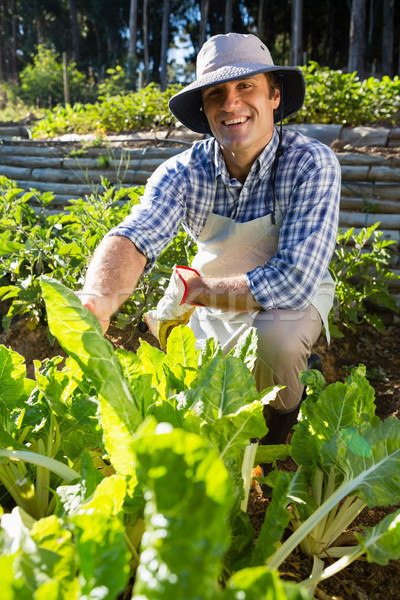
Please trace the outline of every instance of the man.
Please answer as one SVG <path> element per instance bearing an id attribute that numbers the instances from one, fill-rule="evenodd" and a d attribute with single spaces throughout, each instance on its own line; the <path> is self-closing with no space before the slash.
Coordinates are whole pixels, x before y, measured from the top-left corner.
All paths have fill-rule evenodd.
<path id="1" fill-rule="evenodd" d="M 258 357 L 254 373 L 259 390 L 275 384 L 285 386 L 264 413 L 270 431 L 263 443 L 283 443 L 297 413 L 303 391 L 298 377 L 300 369 L 305 369 L 312 346 L 319 336 L 333 302 L 334 285 L 327 270 L 336 243 L 340 188 L 340 168 L 334 154 L 327 146 L 296 133 L 275 128 L 274 123 L 283 120 L 301 108 L 305 92 L 304 77 L 299 69 L 274 65 L 267 47 L 254 35 L 230 34 L 213 36 L 204 45 L 197 58 L 197 80 L 170 99 L 170 109 L 183 124 L 195 132 L 212 134 L 209 138 L 194 144 L 191 149 L 165 162 L 149 179 L 142 202 L 122 224 L 110 232 L 99 246 L 89 267 L 83 294 L 85 304 L 101 322 L 106 332 L 110 317 L 131 294 L 144 270 L 151 268 L 156 258 L 176 234 L 181 223 L 197 241 L 198 251 L 191 269 L 175 269 L 167 294 L 149 320 L 152 329 L 159 333 L 158 324 L 189 321 L 200 347 L 209 336 L 217 337 L 225 351 L 229 351 L 245 328 L 253 324 L 258 334 Z"/>

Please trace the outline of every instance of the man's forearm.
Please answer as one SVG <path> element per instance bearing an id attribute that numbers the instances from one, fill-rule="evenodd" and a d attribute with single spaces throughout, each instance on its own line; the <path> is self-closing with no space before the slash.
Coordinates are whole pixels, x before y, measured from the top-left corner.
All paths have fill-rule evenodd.
<path id="1" fill-rule="evenodd" d="M 87 272 L 85 284 L 79 295 L 82 301 L 101 322 L 104 330 L 107 329 L 109 320 L 112 314 L 127 300 L 134 290 L 146 264 L 146 258 L 128 238 L 120 236 L 111 236 L 104 239 L 96 250 Z"/>
<path id="2" fill-rule="evenodd" d="M 190 302 L 213 308 L 217 308 L 228 311 L 249 312 L 256 310 L 262 310 L 262 306 L 255 300 L 248 287 L 245 275 L 236 275 L 238 276 L 220 278 L 212 277 L 206 277 L 194 278 L 188 281 L 188 292 L 185 299 Z"/>

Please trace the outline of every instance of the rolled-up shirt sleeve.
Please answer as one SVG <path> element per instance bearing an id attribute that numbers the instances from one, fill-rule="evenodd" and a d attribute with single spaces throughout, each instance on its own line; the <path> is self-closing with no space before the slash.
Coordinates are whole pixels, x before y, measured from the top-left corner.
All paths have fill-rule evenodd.
<path id="1" fill-rule="evenodd" d="M 297 165 L 297 170 L 290 196 L 288 208 L 284 216 L 279 236 L 277 253 L 270 258 L 264 266 L 259 266 L 245 274 L 249 288 L 256 300 L 267 310 L 275 308 L 293 310 L 304 310 L 309 306 L 328 267 L 334 251 L 337 237 L 340 197 L 340 166 L 333 152 L 327 147 L 321 145 L 311 152 L 306 151 Z M 285 168 L 284 163 L 279 168 Z M 279 189 L 277 195 L 279 203 Z"/>
<path id="2" fill-rule="evenodd" d="M 130 214 L 117 226 L 108 232 L 107 237 L 115 235 L 128 237 L 148 260 L 144 272 L 150 271 L 159 255 L 178 233 L 180 222 L 184 220 L 183 183 L 179 181 L 179 175 L 176 171 L 172 173 L 170 166 L 166 163 L 155 171 L 148 181 L 140 204 L 134 206 Z"/>

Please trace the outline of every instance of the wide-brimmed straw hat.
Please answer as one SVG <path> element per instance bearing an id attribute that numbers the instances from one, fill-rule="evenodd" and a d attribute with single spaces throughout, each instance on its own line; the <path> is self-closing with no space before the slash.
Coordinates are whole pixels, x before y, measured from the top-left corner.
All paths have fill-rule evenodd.
<path id="1" fill-rule="evenodd" d="M 176 118 L 184 125 L 191 130 L 198 133 L 211 133 L 206 116 L 202 110 L 202 90 L 207 87 L 245 77 L 262 73 L 271 72 L 280 78 L 282 108 L 275 114 L 275 121 L 284 120 L 299 110 L 303 105 L 305 93 L 305 81 L 302 73 L 298 68 L 274 65 L 270 52 L 263 42 L 253 34 L 246 34 L 228 33 L 214 36 L 207 40 L 198 54 L 196 69 L 196 80 L 171 98 L 169 102 L 169 108 Z"/>

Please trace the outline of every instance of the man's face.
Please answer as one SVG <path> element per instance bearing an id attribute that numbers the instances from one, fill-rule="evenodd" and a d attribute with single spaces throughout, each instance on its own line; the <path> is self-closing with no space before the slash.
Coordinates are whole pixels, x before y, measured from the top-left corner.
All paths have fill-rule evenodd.
<path id="1" fill-rule="evenodd" d="M 203 109 L 208 120 L 211 131 L 220 144 L 222 149 L 238 156 L 242 153 L 253 154 L 255 159 L 272 138 L 274 123 L 273 110 L 278 107 L 280 98 L 279 90 L 272 92 L 264 73 L 252 76 L 220 84 L 207 88 L 202 92 L 203 104 Z"/>

